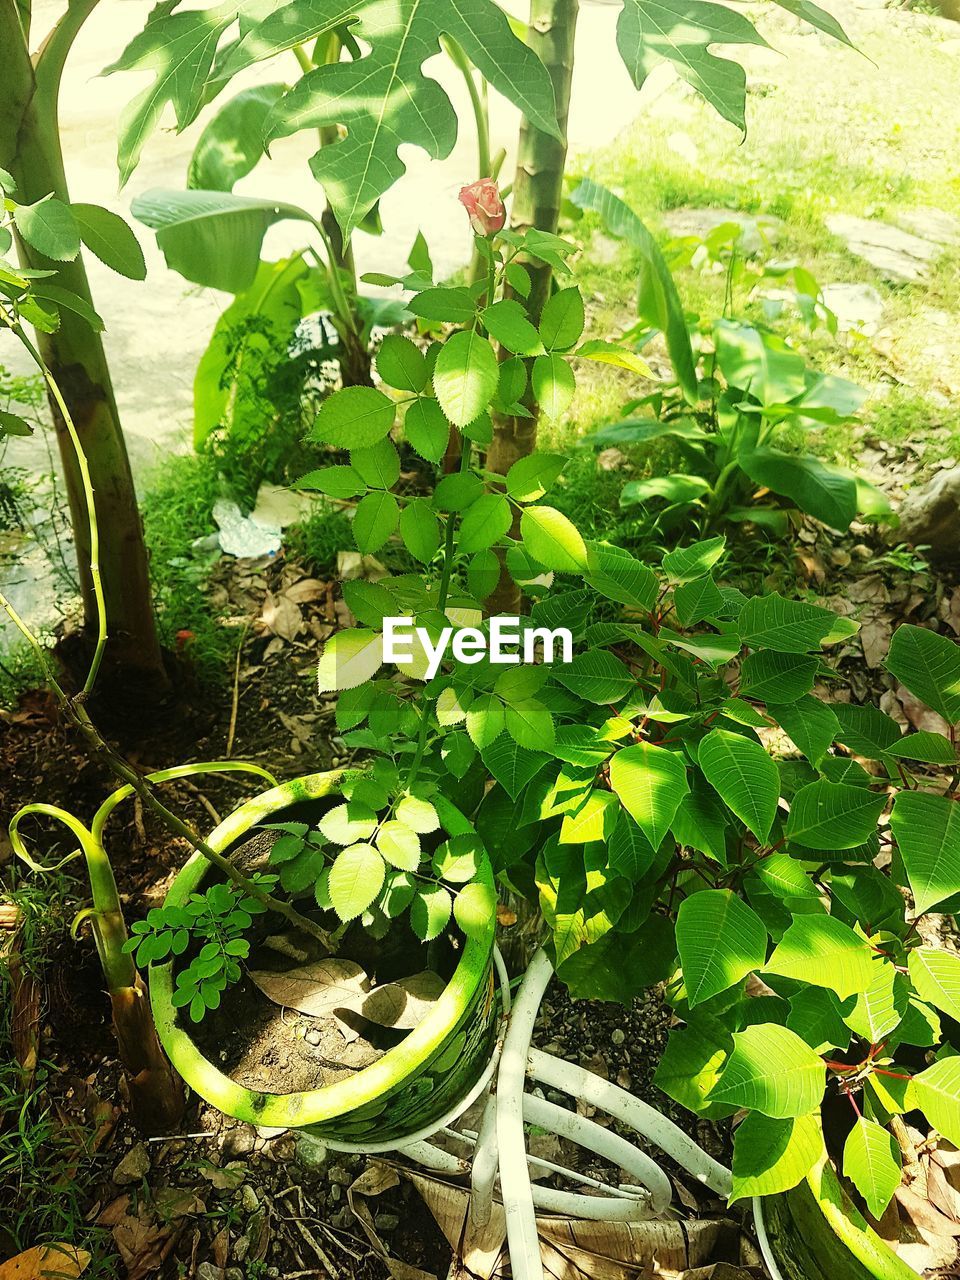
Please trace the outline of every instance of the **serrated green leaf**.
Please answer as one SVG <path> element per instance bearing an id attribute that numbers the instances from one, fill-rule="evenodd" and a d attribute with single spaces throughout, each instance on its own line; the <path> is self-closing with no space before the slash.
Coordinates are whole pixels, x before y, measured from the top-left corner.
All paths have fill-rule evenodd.
<path id="1" fill-rule="evenodd" d="M 512 353 L 524 356 L 535 356 L 544 353 L 544 345 L 536 329 L 529 319 L 523 306 L 514 299 L 504 299 L 484 309 L 480 314 L 481 320 L 491 337 Z"/>
<path id="2" fill-rule="evenodd" d="M 490 548 L 507 534 L 512 524 L 513 517 L 509 502 L 501 493 L 485 493 L 476 499 L 463 515 L 457 534 L 457 545 L 460 553 L 471 554 Z"/>
<path id="3" fill-rule="evenodd" d="M 409 338 L 396 334 L 388 334 L 384 338 L 376 357 L 376 367 L 378 375 L 387 385 L 399 390 L 417 393 L 423 390 L 428 380 L 427 364 L 422 352 Z"/>
<path id="4" fill-rule="evenodd" d="M 575 345 L 583 332 L 585 319 L 583 301 L 579 288 L 573 286 L 554 293 L 544 305 L 539 326 L 539 336 L 548 351 L 567 351 Z"/>
<path id="5" fill-rule="evenodd" d="M 521 519 L 521 535 L 525 546 L 534 560 L 546 568 L 562 572 L 580 572 L 587 566 L 587 550 L 582 536 L 569 519 L 556 509 L 544 505 L 524 509 Z"/>
<path id="6" fill-rule="evenodd" d="M 451 916 L 452 902 L 450 894 L 442 885 L 424 885 L 419 887 L 410 907 L 410 920 L 413 930 L 422 941 L 428 942 L 439 936 L 447 926 Z"/>
<path id="7" fill-rule="evenodd" d="M 447 448 L 450 432 L 450 424 L 436 400 L 425 396 L 420 396 L 407 409 L 404 419 L 404 432 L 409 443 L 420 456 L 431 462 L 438 463 L 442 460 Z"/>
<path id="8" fill-rule="evenodd" d="M 516 800 L 526 785 L 548 763 L 550 756 L 543 752 L 522 747 L 509 736 L 501 734 L 480 753 L 487 768 L 512 799 Z"/>
<path id="9" fill-rule="evenodd" d="M 440 546 L 441 536 L 439 524 L 427 500 L 417 498 L 406 505 L 400 513 L 399 524 L 401 537 L 408 550 L 420 563 L 430 563 Z"/>
<path id="10" fill-rule="evenodd" d="M 556 354 L 539 355 L 534 361 L 531 373 L 531 385 L 541 414 L 548 419 L 555 420 L 561 417 L 572 403 L 576 388 L 575 375 L 564 357 Z"/>
<path id="11" fill-rule="evenodd" d="M 71 261 L 76 258 L 80 248 L 79 230 L 70 206 L 50 195 L 32 204 L 16 204 L 13 210 L 13 220 L 20 235 L 26 243 L 46 257 L 55 261 Z"/>
<path id="12" fill-rule="evenodd" d="M 348 629 L 337 633 L 328 640 L 318 664 L 318 689 L 320 693 L 354 689 L 370 680 L 383 663 L 383 645 L 382 636 L 374 632 L 357 629 Z"/>
<path id="13" fill-rule="evenodd" d="M 566 457 L 556 454 L 534 453 L 520 459 L 511 466 L 507 474 L 506 481 L 507 493 L 517 501 L 527 503 L 536 501 L 544 495 L 561 473 L 566 463 Z"/>
<path id="14" fill-rule="evenodd" d="M 456 333 L 445 342 L 437 358 L 433 373 L 433 383 L 438 402 L 448 419 L 456 426 L 463 427 L 474 421 L 488 406 L 496 393 L 499 383 L 499 368 L 494 351 L 487 339 L 474 330 Z"/>
<path id="15" fill-rule="evenodd" d="M 358 503 L 353 520 L 353 531 L 358 549 L 364 554 L 371 554 L 377 551 L 386 543 L 397 528 L 399 517 L 399 506 L 395 497 L 387 491 L 377 490 L 369 493 Z"/>
<path id="16" fill-rule="evenodd" d="M 482 937 L 490 931 L 496 919 L 496 895 L 492 887 L 479 881 L 467 885 L 461 889 L 454 900 L 453 908 L 454 918 L 467 938 Z"/>
<path id="17" fill-rule="evenodd" d="M 392 401 L 380 391 L 370 387 L 356 386 L 342 389 L 323 401 L 309 434 L 309 439 L 342 448 L 361 449 L 375 444 L 389 434 L 395 418 L 395 407 Z"/>
<path id="18" fill-rule="evenodd" d="M 117 273 L 134 280 L 143 280 L 146 276 L 146 266 L 142 250 L 133 231 L 121 216 L 98 205 L 82 203 L 71 203 L 70 207 L 77 227 L 81 242 L 101 261 Z"/>
<path id="19" fill-rule="evenodd" d="M 467 711 L 467 731 L 471 740 L 481 752 L 496 740 L 503 731 L 505 723 L 504 708 L 502 703 L 492 695 L 484 694 L 476 698 Z"/>
<path id="20" fill-rule="evenodd" d="M 330 868 L 327 888 L 333 907 L 342 921 L 354 920 L 378 897 L 386 875 L 383 857 L 369 844 L 362 843 L 346 849 L 337 856 Z"/>
<path id="21" fill-rule="evenodd" d="M 504 716 L 505 727 L 508 733 L 519 745 L 531 750 L 542 748 L 549 749 L 553 744 L 555 733 L 553 717 L 545 705 L 535 697 L 513 702 L 506 706 Z"/>
<path id="22" fill-rule="evenodd" d="M 390 820 L 382 824 L 376 836 L 377 848 L 387 863 L 400 870 L 409 872 L 416 871 L 421 859 L 421 848 L 419 834 L 404 822 L 397 820 Z"/>

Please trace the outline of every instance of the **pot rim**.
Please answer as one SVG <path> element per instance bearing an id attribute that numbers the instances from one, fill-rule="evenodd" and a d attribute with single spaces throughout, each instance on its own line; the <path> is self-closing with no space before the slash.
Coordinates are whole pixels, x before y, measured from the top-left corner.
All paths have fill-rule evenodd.
<path id="1" fill-rule="evenodd" d="M 375 1062 L 347 1079 L 315 1089 L 282 1094 L 251 1089 L 235 1082 L 202 1053 L 186 1029 L 177 1023 L 178 1011 L 172 1004 L 174 959 L 151 966 L 149 974 L 150 998 L 160 1042 L 179 1074 L 199 1095 L 227 1114 L 256 1125 L 280 1128 L 303 1127 L 341 1117 L 380 1098 L 426 1064 L 458 1027 L 468 1003 L 488 971 L 494 944 L 495 920 L 492 916 L 483 929 L 466 937 L 463 955 L 436 1005 L 407 1037 Z M 276 786 L 241 805 L 215 828 L 206 842 L 221 854 L 256 825 L 294 804 L 324 797 L 337 790 L 343 771 L 312 774 Z M 182 905 L 200 884 L 211 865 L 201 852 L 195 852 L 176 876 L 166 896 L 164 905 Z M 473 824 L 444 796 L 433 800 L 448 836 L 473 832 Z M 495 889 L 492 866 L 485 855 L 477 878 Z"/>

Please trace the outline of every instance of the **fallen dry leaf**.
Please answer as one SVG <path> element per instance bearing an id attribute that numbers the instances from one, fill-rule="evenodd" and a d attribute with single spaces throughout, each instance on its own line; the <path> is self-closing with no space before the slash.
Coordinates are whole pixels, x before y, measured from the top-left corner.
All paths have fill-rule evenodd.
<path id="1" fill-rule="evenodd" d="M 275 636 L 292 643 L 303 626 L 303 621 L 299 606 L 286 593 L 276 597 L 272 592 L 267 592 L 260 619 L 263 628 Z"/>
<path id="2" fill-rule="evenodd" d="M 428 970 L 404 979 L 375 988 L 364 1000 L 359 1010 L 363 1016 L 380 1025 L 405 1030 L 414 1029 L 431 1010 L 447 985 L 439 975 Z"/>
<path id="3" fill-rule="evenodd" d="M 0 1263 L 0 1280 L 74 1280 L 82 1274 L 89 1264 L 91 1255 L 87 1252 L 67 1243 L 56 1243 L 34 1247 Z"/>
<path id="4" fill-rule="evenodd" d="M 341 1009 L 358 1012 L 370 989 L 369 977 L 362 967 L 351 961 L 331 957 L 281 972 L 251 971 L 250 978 L 269 999 L 282 1006 L 296 1009 L 312 1017 L 333 1019 L 347 1041 L 357 1039 L 359 1033 L 336 1016 L 336 1010 Z"/>
<path id="5" fill-rule="evenodd" d="M 311 603 L 324 598 L 327 590 L 327 584 L 315 578 L 304 578 L 285 588 L 283 596 L 297 605 Z"/>

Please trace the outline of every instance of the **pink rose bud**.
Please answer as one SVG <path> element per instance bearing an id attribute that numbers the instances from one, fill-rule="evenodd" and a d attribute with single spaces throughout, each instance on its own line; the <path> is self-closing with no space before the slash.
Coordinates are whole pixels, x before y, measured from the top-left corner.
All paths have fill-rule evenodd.
<path id="1" fill-rule="evenodd" d="M 496 183 L 492 178 L 484 178 L 460 189 L 459 199 L 468 212 L 472 229 L 477 236 L 490 237 L 502 229 L 506 220 L 506 211 Z"/>

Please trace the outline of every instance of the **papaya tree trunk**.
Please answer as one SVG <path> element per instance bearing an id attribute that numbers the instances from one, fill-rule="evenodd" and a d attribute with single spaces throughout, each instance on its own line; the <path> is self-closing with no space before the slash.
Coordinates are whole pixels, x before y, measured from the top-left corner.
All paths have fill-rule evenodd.
<path id="1" fill-rule="evenodd" d="M 521 125 L 511 210 L 511 224 L 518 230 L 532 228 L 551 233 L 557 232 L 562 197 L 567 145 L 533 127 L 524 116 Z M 547 68 L 554 86 L 558 122 L 565 139 L 569 112 L 579 0 L 531 0 L 527 42 Z M 494 473 L 505 475 L 514 462 L 535 450 L 538 424 L 536 404 L 529 398 L 530 417 L 496 417 L 493 437 L 487 456 L 487 468 Z M 552 272 L 548 265 L 528 261 L 524 263 L 532 281 L 527 303 L 532 321 L 538 322 L 542 309 L 550 294 Z M 520 592 L 504 569 L 499 586 L 489 603 L 490 613 L 513 614 L 518 613 Z"/>
<path id="2" fill-rule="evenodd" d="M 113 675 L 143 691 L 164 689 L 166 680 L 151 599 L 147 557 L 133 480 L 101 337 L 83 318 L 64 307 L 56 333 L 37 333 L 38 349 L 66 400 L 90 468 L 100 526 L 108 535 L 101 550 L 100 566 L 106 606 L 108 638 L 106 665 Z M 16 180 L 18 201 L 29 205 L 51 194 L 69 203 L 58 125 L 59 86 L 65 58 L 80 27 L 98 0 L 74 0 L 32 61 L 16 0 L 0 0 L 0 45 L 5 69 L 0 77 L 0 163 Z M 89 526 L 77 462 L 62 416 L 51 400 L 51 409 L 61 456 L 77 554 L 86 635 L 93 639 L 97 633 L 97 611 L 90 568 Z M 57 272 L 51 281 L 93 305 L 87 275 L 80 255 L 72 262 L 51 261 L 20 240 L 18 250 L 22 266 Z"/>

